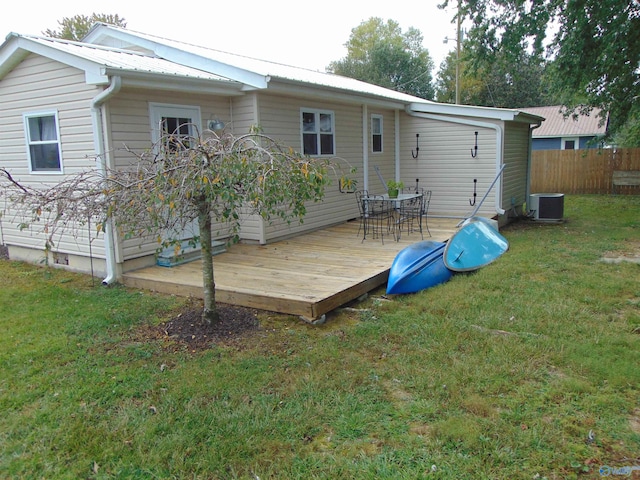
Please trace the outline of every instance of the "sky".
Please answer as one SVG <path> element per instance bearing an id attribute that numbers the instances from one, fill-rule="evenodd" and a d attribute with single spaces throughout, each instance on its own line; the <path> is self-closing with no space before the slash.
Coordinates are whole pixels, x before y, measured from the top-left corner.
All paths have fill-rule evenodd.
<path id="1" fill-rule="evenodd" d="M 455 48 L 456 26 L 451 21 L 455 14 L 455 9 L 440 10 L 436 7 L 443 0 L 370 0 L 363 2 L 356 0 L 317 0 L 313 1 L 275 0 L 242 0 L 235 2 L 190 0 L 143 2 L 136 0 L 110 0 L 106 2 L 93 2 L 85 0 L 32 1 L 13 3 L 12 14 L 0 16 L 0 33 L 3 41 L 10 32 L 40 35 L 47 29 L 59 30 L 59 21 L 66 17 L 96 13 L 118 15 L 126 21 L 128 29 L 207 47 L 266 60 L 322 71 L 332 62 L 343 58 L 348 54 L 344 45 L 349 39 L 352 29 L 373 17 L 397 21 L 404 33 L 410 26 L 418 29 L 424 37 L 424 45 L 434 61 L 434 77 L 448 52 Z M 445 38 L 452 39 L 445 45 Z"/>

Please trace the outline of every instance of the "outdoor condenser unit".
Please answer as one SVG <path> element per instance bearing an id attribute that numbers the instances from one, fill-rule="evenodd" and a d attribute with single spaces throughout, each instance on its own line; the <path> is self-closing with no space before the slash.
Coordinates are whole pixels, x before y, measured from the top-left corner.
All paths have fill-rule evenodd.
<path id="1" fill-rule="evenodd" d="M 529 212 L 534 220 L 554 222 L 562 221 L 564 213 L 564 194 L 558 193 L 538 193 L 529 195 Z"/>

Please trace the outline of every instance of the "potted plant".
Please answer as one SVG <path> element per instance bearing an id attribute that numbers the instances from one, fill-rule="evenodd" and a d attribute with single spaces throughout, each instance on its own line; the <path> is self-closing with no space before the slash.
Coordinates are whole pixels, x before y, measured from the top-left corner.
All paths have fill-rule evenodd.
<path id="1" fill-rule="evenodd" d="M 404 188 L 404 183 L 401 181 L 397 182 L 392 180 L 388 180 L 390 181 L 387 181 L 387 191 L 389 198 L 397 198 L 398 196 L 399 191 Z"/>

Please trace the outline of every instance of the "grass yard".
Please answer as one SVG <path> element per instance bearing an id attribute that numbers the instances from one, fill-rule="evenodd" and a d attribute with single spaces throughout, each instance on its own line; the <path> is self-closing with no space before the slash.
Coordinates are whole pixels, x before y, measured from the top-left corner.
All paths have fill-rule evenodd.
<path id="1" fill-rule="evenodd" d="M 0 260 L 0 478 L 93 479 L 127 478 L 268 479 L 555 479 L 615 477 L 640 478 L 640 264 L 624 261 L 640 256 L 640 196 L 566 196 L 564 224 L 521 222 L 503 230 L 511 249 L 496 262 L 472 274 L 459 274 L 447 283 L 413 295 L 385 298 L 383 288 L 363 302 L 330 315 L 323 326 L 311 326 L 292 317 L 259 312 L 260 328 L 243 337 L 195 351 L 173 341 L 147 334 L 185 306 L 185 299 L 93 285 L 90 277 Z"/>

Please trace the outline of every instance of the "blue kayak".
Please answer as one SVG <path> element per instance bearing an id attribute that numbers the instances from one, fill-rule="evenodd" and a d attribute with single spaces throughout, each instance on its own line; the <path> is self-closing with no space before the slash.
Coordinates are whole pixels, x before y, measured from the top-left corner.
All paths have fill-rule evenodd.
<path id="1" fill-rule="evenodd" d="M 485 219 L 473 217 L 460 228 L 447 243 L 443 255 L 443 261 L 447 268 L 455 272 L 460 272 L 476 270 L 494 261 L 508 250 L 508 241 Z"/>
<path id="2" fill-rule="evenodd" d="M 450 270 L 445 267 L 443 260 L 443 255 L 445 243 L 428 240 L 410 245 L 399 252 L 392 263 L 387 284 L 387 294 L 404 294 L 417 292 L 448 281 L 453 274 Z"/>

